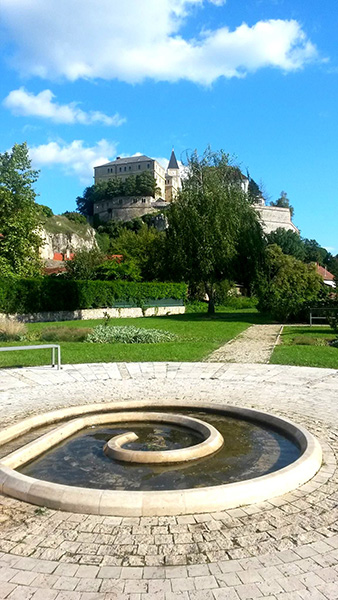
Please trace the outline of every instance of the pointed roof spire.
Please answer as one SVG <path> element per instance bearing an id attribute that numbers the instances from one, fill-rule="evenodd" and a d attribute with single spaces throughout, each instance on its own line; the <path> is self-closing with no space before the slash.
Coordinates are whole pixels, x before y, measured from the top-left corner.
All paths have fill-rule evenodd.
<path id="1" fill-rule="evenodd" d="M 168 166 L 168 169 L 179 169 L 179 167 L 175 154 L 174 149 L 172 149 L 172 151 Z"/>

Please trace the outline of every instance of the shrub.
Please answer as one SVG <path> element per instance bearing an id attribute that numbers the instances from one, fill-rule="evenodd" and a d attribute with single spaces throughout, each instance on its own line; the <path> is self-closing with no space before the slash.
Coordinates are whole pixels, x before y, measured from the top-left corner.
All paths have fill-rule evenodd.
<path id="1" fill-rule="evenodd" d="M 22 339 L 25 337 L 27 330 L 26 326 L 22 323 L 6 318 L 0 318 L 0 341 L 17 341 Z"/>
<path id="2" fill-rule="evenodd" d="M 74 212 L 67 211 L 63 213 L 62 212 L 62 216 L 65 216 L 67 219 L 76 223 L 83 224 L 87 224 L 87 220 L 85 216 L 82 215 L 77 212 L 73 211 Z"/>
<path id="3" fill-rule="evenodd" d="M 47 327 L 41 330 L 40 337 L 42 341 L 55 341 L 78 342 L 85 341 L 87 335 L 91 333 L 92 329 L 90 328 L 59 327 Z"/>
<path id="4" fill-rule="evenodd" d="M 187 290 L 187 285 L 180 283 L 174 283 L 111 281 L 91 280 L 87 281 L 69 280 L 60 278 L 41 277 L 34 279 L 4 278 L 0 280 L 0 311 L 10 314 L 15 313 L 33 313 L 45 311 L 59 311 L 63 310 L 70 311 L 91 308 L 105 308 L 124 303 L 131 303 L 142 308 L 148 299 L 157 300 L 171 298 L 185 301 Z"/>
<path id="5" fill-rule="evenodd" d="M 154 343 L 167 342 L 176 339 L 176 335 L 169 332 L 155 329 L 145 329 L 132 326 L 116 326 L 98 325 L 87 337 L 87 341 L 93 343 L 124 343 L 128 344 L 143 343 Z"/>
<path id="6" fill-rule="evenodd" d="M 334 311 L 330 312 L 332 313 L 328 312 L 327 317 L 328 322 L 331 328 L 333 329 L 335 333 L 338 333 L 338 311 Z"/>
<path id="7" fill-rule="evenodd" d="M 265 272 L 258 283 L 257 288 L 257 293 L 259 300 L 258 308 L 263 311 L 270 312 L 275 319 L 282 322 L 299 318 L 302 312 L 308 303 L 314 303 L 319 299 L 323 285 L 322 279 L 316 272 L 314 265 L 307 265 L 291 256 L 285 255 L 277 245 L 270 245 L 266 251 L 266 259 Z"/>

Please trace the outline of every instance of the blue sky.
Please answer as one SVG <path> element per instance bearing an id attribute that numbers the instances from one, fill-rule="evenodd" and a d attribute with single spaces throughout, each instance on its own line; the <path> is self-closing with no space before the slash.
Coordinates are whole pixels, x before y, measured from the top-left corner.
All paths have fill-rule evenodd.
<path id="1" fill-rule="evenodd" d="M 56 213 L 75 209 L 75 199 L 92 180 L 93 166 L 122 155 L 141 153 L 160 159 L 168 159 L 173 145 L 178 159 L 196 148 L 201 154 L 209 143 L 214 150 L 222 149 L 235 157 L 238 164 L 258 182 L 262 182 L 269 197 L 275 201 L 282 190 L 286 191 L 295 209 L 294 221 L 304 237 L 313 238 L 334 253 L 338 252 L 337 152 L 338 129 L 338 13 L 334 0 L 241 0 L 126 0 L 122 3 L 115 0 L 1 0 L 0 46 L 1 50 L 0 151 L 9 150 L 14 143 L 27 141 L 34 166 L 41 171 L 36 188 L 40 195 L 38 202 L 51 206 Z"/>

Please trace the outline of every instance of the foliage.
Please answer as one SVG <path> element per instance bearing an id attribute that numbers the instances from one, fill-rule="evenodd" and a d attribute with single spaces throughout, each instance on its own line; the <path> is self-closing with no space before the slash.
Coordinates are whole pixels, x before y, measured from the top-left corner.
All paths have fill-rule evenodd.
<path id="1" fill-rule="evenodd" d="M 295 232 L 291 230 L 286 230 L 283 228 L 279 228 L 274 231 L 266 235 L 269 244 L 277 244 L 282 250 L 284 254 L 291 255 L 298 259 L 298 260 L 305 261 L 306 251 L 304 242 L 300 236 Z"/>
<path id="2" fill-rule="evenodd" d="M 38 177 L 38 171 L 31 169 L 31 162 L 29 158 L 27 144 L 14 144 L 11 151 L 0 154 L 0 233 L 4 236 L 0 242 L 0 265 L 4 267 L 4 272 L 8 274 L 15 274 L 21 276 L 36 276 L 41 270 L 41 263 L 39 252 L 42 240 L 39 234 L 39 228 L 41 224 L 41 212 L 35 201 L 36 196 L 33 186 Z"/>
<path id="3" fill-rule="evenodd" d="M 278 245 L 270 245 L 266 251 L 266 260 L 265 271 L 257 287 L 257 294 L 259 298 L 259 309 L 271 313 L 273 317 L 282 322 L 292 319 L 297 318 L 306 304 L 315 302 L 320 296 L 323 284 L 313 265 L 307 265 L 291 256 L 285 255 Z"/>
<path id="4" fill-rule="evenodd" d="M 123 343 L 127 344 L 144 343 L 156 343 L 172 341 L 176 339 L 175 335 L 167 331 L 152 329 L 148 329 L 138 328 L 134 326 L 127 326 L 123 327 L 119 326 L 114 326 L 98 325 L 87 337 L 87 342 L 98 343 Z"/>
<path id="5" fill-rule="evenodd" d="M 130 260 L 138 267 L 142 279 L 149 281 L 157 279 L 166 279 L 165 266 L 165 233 L 159 232 L 153 227 L 148 228 L 144 223 L 141 227 L 137 233 L 126 229 L 122 230 L 118 238 L 111 241 L 111 249 L 114 254 L 122 254 L 126 260 Z"/>
<path id="6" fill-rule="evenodd" d="M 287 197 L 287 193 L 284 191 L 282 191 L 279 198 L 275 201 L 271 201 L 270 204 L 272 206 L 284 208 L 289 208 L 291 217 L 292 218 L 294 214 L 294 209 L 290 202 L 289 198 Z"/>
<path id="7" fill-rule="evenodd" d="M 317 262 L 323 266 L 326 256 L 328 253 L 326 249 L 321 247 L 316 240 L 312 239 L 306 239 L 303 240 L 304 244 L 305 256 L 304 260 L 308 263 L 313 262 Z"/>
<path id="8" fill-rule="evenodd" d="M 328 312 L 327 319 L 331 328 L 333 329 L 335 333 L 338 333 L 338 311 L 336 308 L 336 311 Z"/>
<path id="9" fill-rule="evenodd" d="M 104 256 L 99 249 L 94 248 L 90 250 L 83 249 L 76 252 L 73 260 L 66 261 L 66 275 L 68 279 L 83 280 L 87 280 L 96 279 L 96 269 L 104 261 Z"/>
<path id="10" fill-rule="evenodd" d="M 63 213 L 62 212 L 62 216 L 65 216 L 68 220 L 73 221 L 76 223 L 78 223 L 87 224 L 87 220 L 85 216 L 82 215 L 77 212 L 73 211 L 71 212 L 67 211 Z"/>
<path id="11" fill-rule="evenodd" d="M 99 182 L 85 189 L 82 197 L 77 197 L 76 201 L 78 212 L 85 216 L 93 216 L 94 212 L 94 204 L 103 200 L 108 201 L 117 197 L 132 196 L 154 196 L 158 191 L 156 180 L 150 172 L 144 172 L 137 175 L 130 175 L 124 180 L 119 177 L 114 177 L 104 182 Z"/>
<path id="12" fill-rule="evenodd" d="M 116 280 L 137 281 L 141 281 L 141 274 L 140 269 L 137 263 L 134 259 L 130 258 L 131 259 L 126 259 L 119 262 L 113 259 L 104 261 L 102 264 L 97 267 L 95 275 L 96 275 L 95 279 L 104 280 Z"/>
<path id="13" fill-rule="evenodd" d="M 46 277 L 41 277 L 34 279 L 4 278 L 0 280 L 0 311 L 7 313 L 33 313 L 45 311 L 71 311 L 88 308 L 111 307 L 117 304 L 126 303 L 131 303 L 136 306 L 143 306 L 150 299 L 155 300 L 171 298 L 185 300 L 187 293 L 187 288 L 186 284 L 169 283 L 113 281 L 81 281 L 69 279 Z"/>
<path id="14" fill-rule="evenodd" d="M 45 205 L 39 204 L 35 205 L 38 207 L 42 215 L 48 218 L 53 217 L 54 215 L 53 210 L 49 207 Z"/>
<path id="15" fill-rule="evenodd" d="M 258 216 L 249 203 L 241 185 L 242 179 L 239 169 L 230 164 L 228 155 L 223 152 L 213 153 L 208 149 L 200 159 L 195 152 L 189 158 L 186 178 L 182 190 L 167 212 L 168 224 L 166 249 L 171 276 L 175 279 L 182 279 L 194 284 L 202 282 L 209 299 L 209 312 L 214 313 L 215 297 L 215 284 L 219 281 L 231 278 L 247 270 L 247 277 L 255 271 L 256 261 L 263 247 L 263 238 Z M 235 263 L 241 253 L 241 268 Z"/>
<path id="16" fill-rule="evenodd" d="M 23 339 L 27 331 L 26 326 L 22 323 L 6 318 L 0 318 L 0 341 L 6 341 L 19 340 Z"/>
<path id="17" fill-rule="evenodd" d="M 248 175 L 249 182 L 248 189 L 248 194 L 249 202 L 253 204 L 258 202 L 262 197 L 262 192 L 258 184 L 250 177 L 249 172 Z"/>

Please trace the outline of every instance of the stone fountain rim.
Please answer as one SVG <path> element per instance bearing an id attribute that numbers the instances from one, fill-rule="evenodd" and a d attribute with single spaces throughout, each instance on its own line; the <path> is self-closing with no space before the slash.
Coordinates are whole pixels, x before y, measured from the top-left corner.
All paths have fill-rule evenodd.
<path id="1" fill-rule="evenodd" d="M 57 484 L 33 478 L 19 473 L 6 464 L 6 456 L 0 462 L 0 491 L 5 494 L 36 505 L 70 512 L 112 516 L 148 516 L 181 515 L 225 510 L 264 501 L 287 493 L 309 481 L 321 467 L 322 453 L 320 445 L 316 438 L 304 428 L 287 419 L 268 413 L 248 408 L 201 402 L 187 402 L 177 401 L 156 403 L 147 401 L 124 401 L 76 406 L 57 410 L 31 417 L 5 429 L 0 434 L 0 445 L 41 426 L 61 421 L 78 415 L 104 413 L 156 408 L 167 409 L 184 408 L 219 412 L 234 417 L 243 418 L 276 428 L 293 440 L 300 447 L 301 456 L 288 466 L 269 474 L 239 482 L 200 488 L 189 488 L 182 490 L 154 491 L 141 491 L 101 490 Z M 28 460 L 23 458 L 22 464 Z"/>

